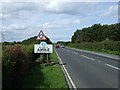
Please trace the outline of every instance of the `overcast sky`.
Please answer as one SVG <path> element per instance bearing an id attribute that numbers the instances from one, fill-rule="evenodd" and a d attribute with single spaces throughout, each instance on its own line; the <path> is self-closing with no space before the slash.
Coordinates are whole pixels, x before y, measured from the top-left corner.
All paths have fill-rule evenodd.
<path id="1" fill-rule="evenodd" d="M 44 34 L 49 37 L 51 41 L 55 42 L 60 41 L 70 41 L 72 36 L 77 29 L 80 29 L 91 26 L 94 24 L 114 24 L 118 22 L 118 2 L 58 2 L 52 1 L 50 2 L 23 2 L 25 3 L 19 2 L 8 2 L 0 3 L 1 7 L 0 8 L 0 20 L 2 20 L 2 24 L 0 27 L 0 29 L 4 35 L 4 40 L 7 41 L 21 41 L 28 38 L 33 36 L 37 36 L 40 30 L 43 30 Z"/>

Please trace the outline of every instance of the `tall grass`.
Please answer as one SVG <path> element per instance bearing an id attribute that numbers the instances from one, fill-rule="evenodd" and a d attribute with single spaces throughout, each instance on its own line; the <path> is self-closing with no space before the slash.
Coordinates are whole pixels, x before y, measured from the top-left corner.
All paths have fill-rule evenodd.
<path id="1" fill-rule="evenodd" d="M 38 65 L 36 66 L 31 68 L 28 74 L 25 78 L 23 83 L 23 87 L 26 88 L 65 88 L 67 89 L 68 87 L 63 74 L 60 66 L 59 65 L 49 66 L 44 66 Z M 49 61 L 56 62 L 58 62 L 58 59 L 54 50 L 53 49 L 53 53 L 51 54 L 49 54 Z"/>

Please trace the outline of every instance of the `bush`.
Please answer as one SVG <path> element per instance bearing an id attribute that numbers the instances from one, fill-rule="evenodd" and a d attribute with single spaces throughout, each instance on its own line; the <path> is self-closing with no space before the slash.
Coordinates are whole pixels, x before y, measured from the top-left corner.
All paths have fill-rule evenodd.
<path id="1" fill-rule="evenodd" d="M 3 62 L 2 66 L 3 64 L 3 88 L 10 87 L 14 87 L 20 85 L 20 80 L 21 82 L 20 78 L 24 75 L 26 69 L 27 63 L 26 55 L 25 51 L 23 51 L 20 45 L 14 45 L 12 46 L 5 46 L 7 47 L 3 49 L 3 56 L 2 58 Z"/>
<path id="2" fill-rule="evenodd" d="M 99 51 L 104 49 L 105 50 L 118 51 L 120 51 L 120 46 L 119 48 L 120 44 L 120 41 L 107 41 L 103 42 L 86 42 L 78 43 L 74 43 L 68 44 L 69 47 L 73 47 L 81 49 L 85 49 L 94 50 L 98 50 Z"/>
<path id="3" fill-rule="evenodd" d="M 3 76 L 3 88 L 7 88 L 11 87 L 12 88 L 17 87 L 21 87 L 22 83 L 22 81 L 23 77 L 27 74 L 27 70 L 33 65 L 34 65 L 35 61 L 39 56 L 39 54 L 34 54 L 33 47 L 33 45 L 4 45 L 3 48 L 2 52 L 3 51 L 2 59 L 3 61 L 2 60 L 3 74 L 2 72 Z"/>

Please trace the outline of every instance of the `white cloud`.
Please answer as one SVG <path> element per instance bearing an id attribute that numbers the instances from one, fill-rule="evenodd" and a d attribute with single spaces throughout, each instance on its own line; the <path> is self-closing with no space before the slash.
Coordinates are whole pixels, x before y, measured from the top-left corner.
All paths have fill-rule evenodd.
<path id="1" fill-rule="evenodd" d="M 36 30 L 40 28 L 45 29 L 55 29 L 66 28 L 70 28 L 70 25 L 66 24 L 68 25 L 64 24 L 63 24 L 55 22 L 51 23 L 53 22 L 49 23 L 51 22 L 46 22 L 46 23 L 35 25 L 28 25 L 22 24 L 24 25 L 14 24 L 9 24 L 11 25 L 1 27 L 2 29 L 2 31 L 18 31 L 18 32 L 22 30 L 22 31 L 25 30 L 33 30 L 31 29 L 35 30 L 34 29 Z M 72 23 L 78 24 L 80 22 L 76 20 Z"/>
<path id="2" fill-rule="evenodd" d="M 82 3 L 72 2 L 68 2 L 70 3 L 66 2 L 49 2 L 47 3 L 43 3 L 44 11 L 51 13 L 62 14 L 77 15 L 81 15 L 85 13 L 87 12 L 85 11 L 90 12 L 92 8 L 92 11 L 94 9 L 92 7 L 95 5 L 99 4 L 97 3 L 93 2 L 95 3 L 85 2 L 87 3 L 83 2 Z"/>
<path id="3" fill-rule="evenodd" d="M 3 3 L 2 8 L 3 8 L 3 12 L 2 15 L 0 15 L 1 20 L 2 18 L 5 19 L 24 19 L 29 18 L 34 15 L 36 14 L 36 15 L 41 12 L 41 14 L 52 14 L 50 13 L 55 14 L 61 14 L 74 15 L 78 15 L 85 16 L 85 13 L 88 12 L 88 13 L 92 11 L 93 9 L 92 7 L 95 5 L 99 4 L 97 3 L 91 3 L 85 2 L 87 3 L 83 2 L 82 3 L 72 2 L 60 2 L 54 1 L 56 2 L 50 1 L 52 2 L 48 1 L 50 2 L 44 2 L 36 3 L 30 2 L 32 3 L 28 2 L 30 3 Z"/>
<path id="4" fill-rule="evenodd" d="M 2 31 L 18 31 L 19 33 L 19 30 L 29 30 L 29 27 L 25 25 L 12 24 L 8 26 L 3 26 L 2 29 Z"/>
<path id="5" fill-rule="evenodd" d="M 27 11 L 31 11 L 35 9 L 36 8 L 34 4 L 35 3 L 12 3 L 8 2 L 10 3 L 3 3 L 2 7 L 3 9 L 3 13 L 9 13 L 19 11 L 23 11 L 21 10 Z"/>
<path id="6" fill-rule="evenodd" d="M 99 3 L 83 2 L 79 3 L 73 2 L 52 2 L 48 1 L 50 2 L 28 3 L 4 3 L 3 8 L 3 13 L 5 14 L 0 14 L 2 20 L 3 17 L 3 31 L 5 34 L 6 40 L 17 40 L 16 37 L 17 35 L 19 40 L 21 39 L 22 40 L 28 37 L 29 36 L 37 35 L 37 32 L 41 29 L 43 29 L 50 38 L 51 39 L 70 40 L 71 37 L 77 28 L 82 28 L 85 26 L 91 25 L 96 23 L 97 22 L 102 23 L 100 22 L 104 22 L 106 23 L 108 21 L 107 18 L 103 18 L 105 17 L 99 19 L 97 16 L 104 12 L 104 15 L 108 16 L 109 15 L 115 16 L 116 10 L 117 8 L 114 6 L 117 4 L 107 3 Z M 110 23 L 112 23 L 114 19 L 109 18 Z M 108 9 L 107 11 L 107 9 L 108 7 L 112 7 Z"/>
<path id="7" fill-rule="evenodd" d="M 112 6 L 110 6 L 107 11 L 104 12 L 102 16 L 111 16 L 115 15 L 116 17 L 118 10 L 118 6 L 116 5 Z"/>
<path id="8" fill-rule="evenodd" d="M 0 15 L 0 19 L 24 19 L 30 17 L 30 13 L 34 13 L 34 10 L 35 12 L 37 8 L 36 7 L 34 4 L 35 3 L 17 3 L 13 2 L 15 3 L 8 2 L 6 3 L 2 3 L 2 7 L 1 5 L 2 9 L 2 11 Z"/>
<path id="9" fill-rule="evenodd" d="M 75 20 L 72 22 L 79 25 L 80 24 L 80 20 L 78 19 L 76 20 Z"/>
<path id="10" fill-rule="evenodd" d="M 120 0 L 1 0 L 1 2 L 47 2 L 52 1 L 65 2 L 118 2 Z"/>

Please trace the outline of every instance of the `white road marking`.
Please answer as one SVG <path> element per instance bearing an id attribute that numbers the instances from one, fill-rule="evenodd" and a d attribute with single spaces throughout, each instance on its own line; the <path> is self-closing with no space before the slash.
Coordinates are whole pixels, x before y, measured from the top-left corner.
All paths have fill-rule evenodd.
<path id="1" fill-rule="evenodd" d="M 76 52 L 72 52 L 72 53 L 77 54 Z"/>
<path id="2" fill-rule="evenodd" d="M 69 52 L 71 51 L 69 50 L 65 50 Z"/>
<path id="3" fill-rule="evenodd" d="M 110 67 L 115 69 L 120 70 L 118 67 L 113 66 L 109 64 L 104 64 Z"/>
<path id="4" fill-rule="evenodd" d="M 90 60 L 96 61 L 95 60 L 95 59 L 88 57 L 84 55 L 80 55 L 82 56 Z"/>
<path id="5" fill-rule="evenodd" d="M 100 63 L 102 61 L 97 61 Z"/>
<path id="6" fill-rule="evenodd" d="M 77 90 L 77 88 L 74 83 L 69 74 L 63 63 L 61 59 L 56 51 L 55 49 L 55 51 L 57 56 L 60 62 L 60 64 L 62 64 L 62 66 L 61 66 L 63 71 L 65 75 L 65 76 L 67 76 L 70 82 L 68 82 L 69 85 L 71 81 L 72 87 L 69 87 L 74 89 Z M 67 74 L 65 74 L 65 73 L 66 73 Z"/>
<path id="7" fill-rule="evenodd" d="M 73 52 L 71 53 L 77 54 L 79 53 Z M 71 52 L 70 50 L 66 50 L 66 51 Z"/>

